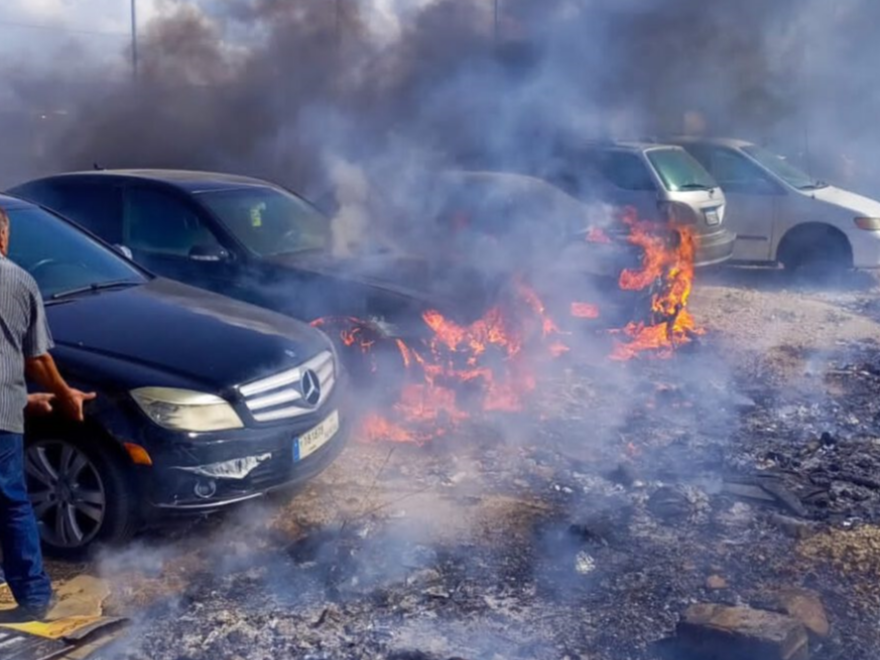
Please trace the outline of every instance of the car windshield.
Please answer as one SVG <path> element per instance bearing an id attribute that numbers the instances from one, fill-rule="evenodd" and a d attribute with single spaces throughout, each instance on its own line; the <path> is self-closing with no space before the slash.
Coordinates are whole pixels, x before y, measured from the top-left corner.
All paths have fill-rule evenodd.
<path id="1" fill-rule="evenodd" d="M 674 192 L 696 190 L 708 190 L 718 187 L 717 183 L 709 173 L 692 156 L 682 149 L 652 149 L 647 152 L 648 158 L 657 172 L 667 190 Z"/>
<path id="2" fill-rule="evenodd" d="M 37 283 L 44 298 L 48 300 L 73 292 L 97 290 L 107 287 L 129 284 L 135 285 L 147 282 L 147 277 L 139 270 L 82 231 L 42 209 L 34 207 L 7 208 L 10 219 L 10 245 L 9 258 L 28 271 Z"/>
<path id="3" fill-rule="evenodd" d="M 294 195 L 278 189 L 266 187 L 249 187 L 236 189 L 200 193 L 198 197 L 245 247 L 254 253 L 263 257 L 304 252 L 329 250 L 331 245 L 331 227 L 328 219 L 308 203 Z"/>
<path id="4" fill-rule="evenodd" d="M 827 184 L 817 181 L 805 173 L 790 164 L 782 157 L 759 146 L 752 145 L 741 148 L 744 152 L 764 168 L 783 180 L 793 187 L 803 190 L 815 189 L 827 186 Z"/>

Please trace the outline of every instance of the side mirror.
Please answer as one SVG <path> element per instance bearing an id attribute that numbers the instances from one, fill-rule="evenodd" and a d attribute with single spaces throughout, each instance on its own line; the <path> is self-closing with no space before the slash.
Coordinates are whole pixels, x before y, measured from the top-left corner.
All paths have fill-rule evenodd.
<path id="1" fill-rule="evenodd" d="M 126 246 L 119 244 L 114 244 L 113 247 L 122 255 L 128 259 L 133 261 L 133 254 L 131 250 Z"/>
<path id="2" fill-rule="evenodd" d="M 229 251 L 218 245 L 196 245 L 189 251 L 189 258 L 195 261 L 214 262 L 219 262 L 228 260 L 230 256 Z"/>

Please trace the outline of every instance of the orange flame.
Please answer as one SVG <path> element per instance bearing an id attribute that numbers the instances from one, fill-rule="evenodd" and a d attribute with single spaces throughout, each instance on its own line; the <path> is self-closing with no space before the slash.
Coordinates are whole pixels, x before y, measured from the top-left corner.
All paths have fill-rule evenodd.
<path id="1" fill-rule="evenodd" d="M 610 244 L 611 240 L 605 232 L 600 228 L 595 226 L 590 228 L 585 237 L 587 242 L 597 243 Z"/>
<path id="2" fill-rule="evenodd" d="M 653 318 L 651 324 L 631 322 L 620 332 L 630 340 L 616 345 L 610 357 L 615 360 L 629 360 L 644 352 L 652 352 L 655 357 L 669 358 L 677 347 L 691 342 L 694 336 L 703 334 L 686 309 L 693 281 L 696 238 L 693 230 L 685 226 L 670 228 L 664 225 L 639 220 L 633 210 L 627 210 L 622 219 L 630 228 L 628 242 L 642 247 L 644 254 L 641 270 L 626 270 L 620 275 L 619 286 L 626 290 L 642 290 L 655 284 L 660 284 L 660 291 L 652 295 L 651 308 Z"/>
<path id="3" fill-rule="evenodd" d="M 420 382 L 407 384 L 389 414 L 396 422 L 376 414 L 366 417 L 362 431 L 366 439 L 422 443 L 444 434 L 451 428 L 470 417 L 470 411 L 462 409 L 459 399 L 461 391 L 475 410 L 486 412 L 510 412 L 522 410 L 524 396 L 536 388 L 536 377 L 523 349 L 527 342 L 537 341 L 553 358 L 570 350 L 559 338 L 562 334 L 547 312 L 539 296 L 522 282 L 516 282 L 512 304 L 499 304 L 489 309 L 482 317 L 467 325 L 459 324 L 436 310 L 425 311 L 423 321 L 433 334 L 417 345 L 409 345 L 400 339 L 396 340 L 404 363 L 421 374 Z"/>
<path id="4" fill-rule="evenodd" d="M 590 303 L 582 302 L 572 302 L 570 308 L 571 317 L 585 319 L 594 319 L 599 318 L 600 314 L 598 306 Z"/>
<path id="5" fill-rule="evenodd" d="M 539 295 L 521 281 L 515 281 L 511 298 L 490 308 L 477 321 L 461 325 L 437 310 L 426 311 L 422 317 L 430 336 L 412 344 L 396 338 L 396 345 L 410 378 L 386 416 L 374 412 L 364 418 L 361 433 L 363 440 L 424 443 L 446 434 L 475 412 L 522 410 L 524 397 L 536 388 L 535 359 L 544 356 L 554 358 L 569 352 L 561 331 L 547 311 Z M 641 268 L 623 271 L 618 284 L 624 290 L 658 289 L 651 297 L 651 321 L 631 322 L 623 328 L 610 331 L 619 337 L 610 356 L 614 360 L 628 360 L 643 354 L 664 358 L 671 356 L 675 349 L 702 333 L 686 309 L 693 280 L 696 237 L 690 228 L 640 221 L 634 211 L 628 210 L 622 218 L 629 229 L 627 240 L 643 250 Z M 377 340 L 369 323 L 350 317 L 319 319 L 313 326 L 336 329 L 344 346 L 370 354 Z M 569 304 L 572 318 L 599 319 L 602 310 L 595 304 L 579 301 Z M 587 241 L 611 242 L 601 229 L 590 230 Z M 630 444 L 626 451 L 632 455 L 638 449 Z"/>
<path id="6" fill-rule="evenodd" d="M 367 353 L 372 349 L 376 341 L 375 336 L 370 336 L 371 331 L 366 321 L 353 317 L 323 317 L 310 322 L 312 327 L 324 329 L 336 328 L 343 343 L 347 347 L 357 346 L 362 352 Z"/>
<path id="7" fill-rule="evenodd" d="M 421 439 L 409 430 L 400 425 L 392 423 L 386 418 L 376 413 L 370 413 L 361 420 L 361 425 L 360 440 L 367 442 L 379 442 L 388 441 L 398 443 L 419 443 Z"/>

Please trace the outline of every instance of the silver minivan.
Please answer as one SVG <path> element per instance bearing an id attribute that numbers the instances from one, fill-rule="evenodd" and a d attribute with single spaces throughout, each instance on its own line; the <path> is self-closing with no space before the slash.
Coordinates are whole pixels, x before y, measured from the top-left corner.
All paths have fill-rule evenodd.
<path id="1" fill-rule="evenodd" d="M 704 165 L 722 185 L 729 199 L 728 223 L 737 233 L 738 237 L 733 258 L 740 261 L 762 264 L 782 263 L 786 268 L 815 267 L 880 269 L 880 201 L 859 195 L 815 179 L 773 152 L 743 140 L 689 137 L 673 139 Z"/>
<path id="2" fill-rule="evenodd" d="M 603 142 L 569 143 L 557 151 L 547 170 L 537 173 L 582 201 L 607 203 L 617 207 L 634 207 L 643 219 L 668 221 L 693 227 L 697 240 L 695 266 L 705 266 L 725 262 L 732 256 L 736 238 L 725 226 L 725 196 L 719 185 L 700 163 L 681 147 L 643 142 Z"/>

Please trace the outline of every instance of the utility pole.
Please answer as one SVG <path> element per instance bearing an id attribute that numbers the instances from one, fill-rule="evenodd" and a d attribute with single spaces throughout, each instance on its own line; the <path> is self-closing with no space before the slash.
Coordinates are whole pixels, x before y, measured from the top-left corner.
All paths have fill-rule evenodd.
<path id="1" fill-rule="evenodd" d="M 137 0 L 131 0 L 131 42 L 132 70 L 132 76 L 134 81 L 137 82 L 138 78 L 138 54 L 137 31 L 137 19 L 136 4 Z"/>

